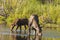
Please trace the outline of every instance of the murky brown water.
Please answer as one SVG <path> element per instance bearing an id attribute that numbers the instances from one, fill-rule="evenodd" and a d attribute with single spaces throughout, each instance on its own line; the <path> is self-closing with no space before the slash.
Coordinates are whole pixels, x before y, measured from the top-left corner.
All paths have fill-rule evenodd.
<path id="1" fill-rule="evenodd" d="M 42 32 L 42 36 L 34 35 L 34 34 L 29 36 L 28 34 L 27 36 L 27 33 L 24 33 L 24 29 L 21 34 L 19 30 L 17 31 L 10 31 L 10 29 L 9 28 L 1 27 L 0 28 L 0 40 L 60 40 L 60 30 L 56 30 L 60 28 L 54 29 L 55 28 L 49 29 L 51 28 L 43 28 Z"/>

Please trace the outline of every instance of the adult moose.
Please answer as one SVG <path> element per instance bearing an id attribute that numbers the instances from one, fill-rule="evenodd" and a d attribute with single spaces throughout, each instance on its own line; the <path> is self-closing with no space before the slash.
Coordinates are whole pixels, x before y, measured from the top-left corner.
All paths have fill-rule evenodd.
<path id="1" fill-rule="evenodd" d="M 15 26 L 17 27 L 16 30 L 17 30 L 19 26 L 20 28 L 20 32 L 21 30 L 22 25 L 24 25 L 26 31 L 26 25 L 28 25 L 28 19 L 27 18 L 23 18 L 21 19 L 17 19 L 13 22 L 11 26 L 13 26 L 11 28 L 11 32 Z"/>
<path id="2" fill-rule="evenodd" d="M 29 34 L 30 34 L 33 27 L 34 31 L 35 29 L 36 35 L 41 35 L 41 28 L 39 22 L 38 16 L 35 14 L 34 14 L 30 16 L 29 21 L 29 25 L 28 23 L 29 29 Z"/>

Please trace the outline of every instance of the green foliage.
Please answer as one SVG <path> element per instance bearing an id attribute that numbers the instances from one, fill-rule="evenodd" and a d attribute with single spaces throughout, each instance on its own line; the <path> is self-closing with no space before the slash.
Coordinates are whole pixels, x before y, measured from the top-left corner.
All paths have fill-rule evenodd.
<path id="1" fill-rule="evenodd" d="M 44 20 L 48 20 L 49 21 L 49 20 L 52 20 L 53 21 L 53 23 L 57 23 L 57 24 L 60 24 L 60 21 L 59 21 L 60 20 L 60 17 L 59 17 L 60 13 L 59 12 L 60 11 L 60 5 L 59 4 L 60 4 L 60 1 L 58 0 L 49 1 L 49 0 L 47 1 L 47 0 L 45 0 L 45 2 L 48 2 L 44 4 L 41 3 L 43 0 L 5 0 L 6 2 L 4 3 L 4 2 L 2 3 L 4 8 L 4 11 L 6 15 L 10 15 L 6 17 L 6 22 L 7 22 L 7 25 L 10 25 L 16 18 L 29 18 L 31 14 L 36 14 L 39 15 L 39 18 L 40 16 L 43 16 L 42 18 L 39 19 L 40 23 L 44 23 Z M 49 17 L 49 20 L 48 20 Z M 43 18 L 43 17 L 45 17 Z M 47 19 L 46 19 L 47 18 Z M 1 20 L 1 19 L 0 19 Z M 43 20 L 43 21 L 42 21 Z M 47 22 L 47 21 L 46 22 Z"/>
<path id="2" fill-rule="evenodd" d="M 5 17 L 1 16 L 0 17 L 0 24 L 4 23 L 4 21 Z"/>

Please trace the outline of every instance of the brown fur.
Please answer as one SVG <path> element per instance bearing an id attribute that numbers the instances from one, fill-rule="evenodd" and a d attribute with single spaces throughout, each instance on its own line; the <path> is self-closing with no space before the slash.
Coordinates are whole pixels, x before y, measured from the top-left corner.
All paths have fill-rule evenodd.
<path id="1" fill-rule="evenodd" d="M 34 14 L 30 16 L 29 21 L 29 25 L 28 23 L 29 27 L 29 32 L 31 32 L 31 31 L 32 26 L 35 31 L 36 31 L 36 35 L 37 34 L 41 32 L 41 30 L 38 17 L 38 16 Z"/>
<path id="2" fill-rule="evenodd" d="M 23 24 L 26 30 L 26 25 L 28 25 L 28 19 L 27 18 L 23 18 L 21 19 L 17 19 L 10 25 L 12 26 L 11 31 L 12 31 L 15 26 L 17 26 L 16 31 L 18 28 L 19 26 L 21 31 L 21 27 Z"/>

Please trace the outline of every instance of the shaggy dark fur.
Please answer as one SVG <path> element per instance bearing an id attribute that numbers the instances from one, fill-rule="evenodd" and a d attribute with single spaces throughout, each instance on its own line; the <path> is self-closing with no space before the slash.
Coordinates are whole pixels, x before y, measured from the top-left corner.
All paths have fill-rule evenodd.
<path id="1" fill-rule="evenodd" d="M 16 31 L 18 28 L 19 26 L 21 31 L 21 26 L 24 25 L 26 31 L 26 25 L 28 25 L 28 19 L 26 18 L 22 18 L 24 19 L 17 19 L 13 22 L 11 26 L 12 26 L 11 31 L 12 31 L 15 26 L 17 26 Z"/>

